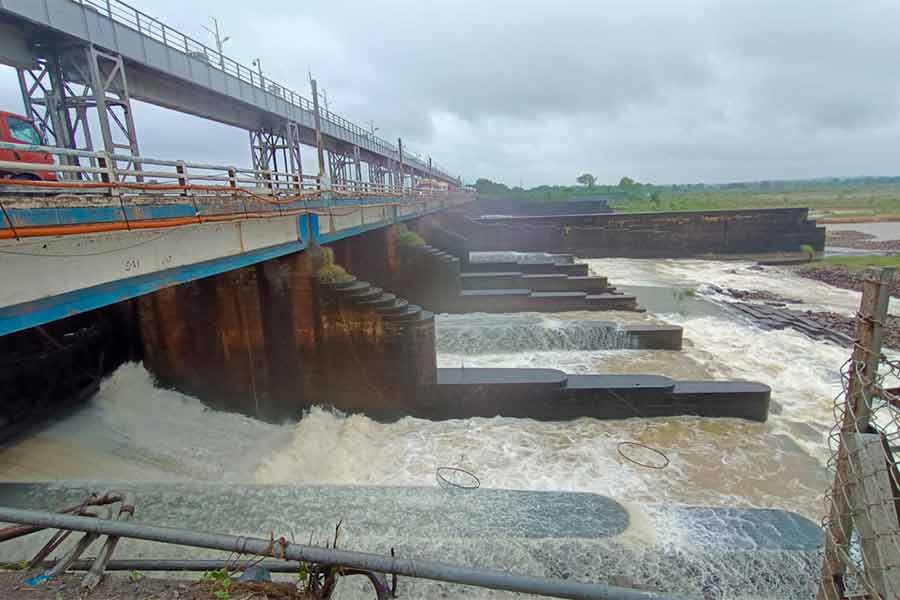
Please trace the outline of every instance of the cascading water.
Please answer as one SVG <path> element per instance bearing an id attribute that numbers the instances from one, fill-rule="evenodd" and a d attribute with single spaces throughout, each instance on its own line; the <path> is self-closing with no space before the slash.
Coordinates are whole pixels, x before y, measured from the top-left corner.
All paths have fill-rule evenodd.
<path id="1" fill-rule="evenodd" d="M 437 349 L 439 353 L 463 355 L 476 355 L 496 353 L 514 353 L 526 351 L 553 351 L 560 350 L 579 351 L 635 349 L 637 340 L 630 337 L 618 324 L 609 321 L 571 320 L 555 319 L 536 314 L 501 315 L 475 314 L 458 315 L 439 315 L 437 322 Z"/>
<path id="2" fill-rule="evenodd" d="M 657 582 L 665 589 L 688 588 L 713 574 L 732 597 L 788 598 L 811 581 L 816 559 L 767 555 L 749 542 L 743 543 L 747 558 L 735 558 L 697 521 L 669 507 L 680 505 L 773 508 L 795 511 L 817 521 L 823 515 L 822 495 L 828 484 L 826 434 L 832 423 L 831 402 L 840 389 L 838 370 L 849 351 L 833 344 L 813 342 L 796 331 L 764 331 L 725 312 L 674 308 L 654 316 L 685 328 L 685 348 L 682 352 L 631 350 L 593 314 L 529 315 L 441 315 L 438 319 L 439 366 L 551 367 L 571 372 L 646 372 L 681 378 L 747 378 L 771 384 L 774 411 L 764 424 L 726 419 L 674 418 L 552 423 L 496 417 L 434 422 L 408 418 L 388 424 L 314 407 L 301 422 L 274 425 L 208 409 L 196 399 L 156 387 L 142 365 L 126 364 L 103 383 L 100 393 L 74 415 L 0 451 L 0 471 L 6 480 L 81 479 L 223 481 L 269 486 L 322 484 L 433 487 L 436 466 L 456 465 L 477 473 L 485 488 L 600 493 L 634 507 L 630 537 L 606 543 L 554 540 L 533 544 L 513 540 L 453 543 L 453 524 L 437 519 L 433 531 L 403 533 L 398 523 L 395 537 L 424 539 L 410 546 L 410 554 L 503 568 L 589 579 L 598 573 L 598 557 L 620 556 L 603 566 L 636 581 Z M 706 284 L 779 292 L 831 310 L 851 312 L 860 296 L 778 271 L 761 273 L 737 262 L 605 260 L 589 262 L 593 270 L 622 285 L 699 287 Z M 672 464 L 660 471 L 645 469 L 623 460 L 616 451 L 620 441 L 637 441 L 664 450 Z M 349 513 L 377 521 L 381 506 L 364 501 Z M 371 542 L 359 528 L 345 543 L 369 548 Z M 602 314 L 602 320 L 647 320 L 647 315 Z M 285 493 L 272 488 L 273 498 Z"/>

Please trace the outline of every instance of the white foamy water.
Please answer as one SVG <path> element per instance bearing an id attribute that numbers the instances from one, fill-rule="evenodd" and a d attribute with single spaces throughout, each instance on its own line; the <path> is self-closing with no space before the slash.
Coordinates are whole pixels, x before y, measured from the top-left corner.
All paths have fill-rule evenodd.
<path id="1" fill-rule="evenodd" d="M 848 315 L 854 314 L 858 309 L 861 297 L 859 292 L 839 288 L 798 276 L 789 269 L 769 266 L 758 268 L 752 262 L 679 259 L 649 260 L 637 259 L 591 259 L 586 261 L 593 273 L 607 275 L 614 285 L 659 285 L 683 288 L 698 288 L 709 284 L 746 290 L 763 290 L 792 299 L 803 300 L 796 308 L 818 311 L 832 311 Z M 900 303 L 893 302 L 890 310 L 891 314 L 900 314 Z"/>

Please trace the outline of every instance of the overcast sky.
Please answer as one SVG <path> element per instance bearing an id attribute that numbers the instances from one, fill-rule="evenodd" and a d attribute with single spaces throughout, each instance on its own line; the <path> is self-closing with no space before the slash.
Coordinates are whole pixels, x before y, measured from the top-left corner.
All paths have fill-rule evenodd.
<path id="1" fill-rule="evenodd" d="M 212 37 L 200 27 L 213 14 L 227 36 L 226 53 L 247 65 L 258 56 L 266 75 L 308 96 L 307 68 L 326 90 L 333 110 L 362 125 L 374 120 L 379 135 L 392 140 L 402 135 L 405 144 L 469 181 L 481 176 L 511 184 L 572 183 L 580 172 L 593 172 L 600 182 L 616 182 L 623 174 L 644 182 L 679 183 L 900 173 L 900 4 L 895 0 L 857 2 L 765 0 L 628 1 L 430 0 L 299 2 L 295 0 L 134 0 L 132 4 L 212 46 Z M 249 160 L 246 132 L 147 106 L 135 108 L 143 154 L 246 164 Z M 0 72 L 3 105 L 20 110 L 21 102 L 11 69 Z"/>

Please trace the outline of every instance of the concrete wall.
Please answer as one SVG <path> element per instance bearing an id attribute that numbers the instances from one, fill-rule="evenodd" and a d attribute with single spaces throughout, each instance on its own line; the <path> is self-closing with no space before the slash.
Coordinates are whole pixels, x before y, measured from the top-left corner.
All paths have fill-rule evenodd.
<path id="1" fill-rule="evenodd" d="M 360 411 L 377 418 L 392 418 L 409 412 L 403 404 L 416 402 L 417 391 L 435 383 L 434 319 L 388 322 L 374 305 L 360 304 L 319 284 L 313 275 L 321 264 L 321 251 L 311 249 L 259 264 L 169 288 L 141 297 L 138 302 L 145 364 L 161 383 L 197 397 L 213 406 L 272 421 L 296 417 L 312 404 L 329 405 L 351 412 Z M 394 233 L 384 229 L 333 244 L 337 262 L 346 266 L 367 264 L 372 269 L 385 269 L 392 261 L 387 241 Z"/>
<path id="2" fill-rule="evenodd" d="M 462 213 L 441 215 L 432 220 L 432 227 L 448 230 L 468 241 L 457 241 L 457 245 L 466 245 L 469 251 L 527 251 L 575 254 L 580 257 L 683 257 L 707 254 L 742 254 L 778 252 L 797 252 L 803 244 L 809 244 L 818 250 L 824 249 L 824 229 L 808 219 L 808 208 L 688 212 L 494 218 L 468 219 Z"/>
<path id="3" fill-rule="evenodd" d="M 576 197 L 562 201 L 524 201 L 516 199 L 494 198 L 479 198 L 469 209 L 470 214 L 477 215 L 567 215 L 612 213 L 606 198 L 589 199 Z"/>

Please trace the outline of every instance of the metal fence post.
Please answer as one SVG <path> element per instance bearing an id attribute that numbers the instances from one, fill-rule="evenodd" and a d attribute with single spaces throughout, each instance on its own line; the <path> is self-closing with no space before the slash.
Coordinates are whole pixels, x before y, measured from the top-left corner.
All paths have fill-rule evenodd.
<path id="1" fill-rule="evenodd" d="M 840 600 L 843 596 L 843 581 L 853 525 L 851 500 L 847 489 L 851 476 L 851 467 L 847 448 L 849 436 L 869 432 L 872 409 L 871 400 L 875 392 L 874 385 L 880 360 L 883 331 L 890 295 L 890 285 L 893 280 L 894 268 L 885 268 L 880 271 L 868 270 L 865 278 L 860 309 L 856 319 L 857 335 L 850 363 L 850 378 L 846 389 L 843 419 L 840 427 L 834 479 L 831 490 L 831 504 L 826 529 L 825 551 L 817 600 Z"/>

